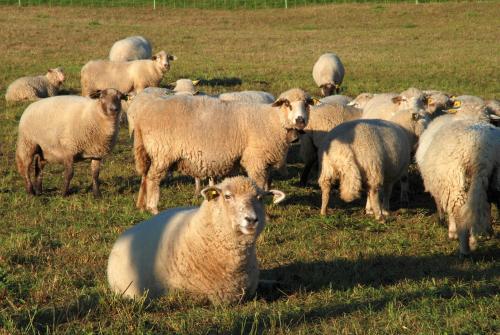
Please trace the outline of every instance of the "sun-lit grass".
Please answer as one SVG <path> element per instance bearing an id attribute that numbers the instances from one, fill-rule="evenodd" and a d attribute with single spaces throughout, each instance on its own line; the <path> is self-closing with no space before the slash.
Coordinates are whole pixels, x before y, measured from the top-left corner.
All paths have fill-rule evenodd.
<path id="1" fill-rule="evenodd" d="M 395 198 L 393 216 L 383 224 L 363 214 L 363 200 L 347 205 L 334 196 L 335 212 L 326 218 L 319 217 L 320 192 L 317 186 L 297 187 L 301 166 L 294 146 L 289 158 L 290 179 L 277 179 L 274 186 L 288 193 L 285 204 L 269 208 L 270 220 L 257 245 L 262 278 L 279 280 L 280 287 L 271 291 L 259 290 L 254 299 L 236 306 L 212 306 L 180 292 L 152 302 L 120 300 L 108 291 L 105 274 L 106 260 L 113 242 L 122 231 L 151 215 L 135 210 L 134 203 L 139 181 L 134 170 L 130 141 L 124 128 L 118 144 L 105 162 L 101 173 L 103 198 L 95 201 L 90 192 L 90 163 L 77 163 L 70 197 L 61 197 L 62 167 L 50 164 L 45 171 L 45 193 L 39 197 L 26 196 L 14 162 L 17 123 L 27 103 L 5 106 L 4 95 L 7 85 L 19 76 L 43 73 L 50 67 L 63 66 L 68 74 L 67 91 L 79 93 L 79 68 L 92 58 L 105 58 L 113 40 L 137 33 L 149 37 L 157 50 L 164 49 L 178 56 L 163 84 L 185 77 L 205 80 L 200 90 L 211 93 L 245 89 L 264 89 L 276 94 L 296 85 L 318 95 L 311 76 L 312 65 L 321 52 L 337 51 L 346 66 L 345 93 L 401 91 L 411 86 L 440 89 L 459 94 L 468 93 L 490 98 L 500 96 L 500 32 L 496 23 L 500 15 L 500 4 L 492 3 L 401 4 L 348 4 L 281 10 L 242 11 L 162 10 L 115 8 L 0 7 L 0 221 L 0 334 L 46 333 L 249 334 L 493 334 L 499 332 L 500 279 L 498 239 L 484 241 L 471 259 L 461 260 L 456 256 L 456 243 L 447 239 L 446 228 L 437 224 L 431 199 L 425 194 L 417 173 L 412 173 L 412 203 L 409 209 L 400 209 Z M 163 184 L 160 209 L 200 203 L 201 199 L 193 199 L 193 181 L 178 175 Z"/>

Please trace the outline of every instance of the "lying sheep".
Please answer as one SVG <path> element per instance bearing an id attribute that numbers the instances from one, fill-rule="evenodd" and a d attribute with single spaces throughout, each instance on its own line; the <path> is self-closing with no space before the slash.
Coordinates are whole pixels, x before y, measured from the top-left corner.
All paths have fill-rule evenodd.
<path id="1" fill-rule="evenodd" d="M 117 139 L 119 127 L 119 119 L 121 107 L 120 100 L 125 97 L 118 91 L 113 89 L 108 89 L 96 93 L 98 99 L 93 99 L 77 96 L 61 96 L 44 99 L 31 104 L 24 112 L 20 120 L 16 154 L 17 169 L 25 181 L 26 191 L 30 194 L 40 195 L 42 191 L 42 170 L 47 162 L 54 162 L 61 163 L 65 166 L 64 178 L 63 195 L 69 195 L 69 185 L 73 175 L 73 163 L 85 159 L 91 159 L 91 166 L 93 182 L 93 193 L 96 197 L 100 195 L 98 178 L 100 169 L 101 159 L 111 151 Z M 35 159 L 35 177 L 34 188 L 30 177 L 30 166 Z"/>
<path id="2" fill-rule="evenodd" d="M 424 181 L 425 188 L 435 199 L 440 222 L 444 222 L 444 215 L 448 214 L 449 228 L 449 239 L 459 239 L 461 255 L 466 255 L 477 246 L 476 235 L 491 233 L 491 213 L 490 202 L 496 202 L 498 207 L 500 203 L 500 130 L 488 123 L 489 117 L 484 104 L 480 101 L 466 97 L 462 101 L 459 96 L 455 101 L 455 108 L 448 114 L 435 119 L 421 137 L 416 156 L 417 163 Z"/>
<path id="3" fill-rule="evenodd" d="M 332 103 L 344 106 L 347 105 L 352 102 L 353 99 L 347 96 L 343 95 L 336 95 L 338 94 L 334 95 L 327 96 L 321 99 L 320 100 L 321 103 Z"/>
<path id="4" fill-rule="evenodd" d="M 109 54 L 109 60 L 112 61 L 124 62 L 129 61 L 144 59 L 151 59 L 152 55 L 152 47 L 150 42 L 145 38 L 141 36 L 132 36 L 115 42 L 112 47 Z"/>
<path id="5" fill-rule="evenodd" d="M 217 97 L 224 101 L 236 101 L 248 103 L 253 103 L 272 104 L 275 100 L 274 96 L 268 92 L 260 91 L 242 91 L 240 92 L 230 92 L 221 94 Z"/>
<path id="6" fill-rule="evenodd" d="M 322 191 L 322 199 L 321 214 L 326 216 L 331 186 L 336 180 L 340 180 L 340 197 L 348 202 L 360 197 L 361 188 L 366 187 L 368 194 L 366 209 L 368 214 L 373 213 L 377 219 L 381 219 L 384 215 L 388 215 L 390 199 L 394 183 L 406 175 L 411 156 L 413 136 L 422 133 L 429 120 L 425 113 L 416 112 L 402 111 L 396 113 L 393 119 L 399 123 L 383 120 L 371 120 L 363 119 L 350 121 L 339 125 L 327 134 L 319 150 L 321 173 L 318 181 Z"/>
<path id="7" fill-rule="evenodd" d="M 226 178 L 221 184 L 205 188 L 202 192 L 204 200 L 200 207 L 190 207 L 169 209 L 152 218 L 133 227 L 122 234 L 113 246 L 108 262 L 107 275 L 109 285 L 115 293 L 131 298 L 140 297 L 147 293 L 149 299 L 167 294 L 170 290 L 181 290 L 207 297 L 214 303 L 235 303 L 254 294 L 258 285 L 259 269 L 256 254 L 256 240 L 264 227 L 266 218 L 262 199 L 267 193 L 274 194 L 274 204 L 282 201 L 285 196 L 283 192 L 275 190 L 265 192 L 258 188 L 253 181 L 245 177 Z"/>
<path id="8" fill-rule="evenodd" d="M 242 166 L 259 187 L 264 188 L 269 175 L 269 168 L 282 161 L 288 150 L 287 132 L 304 128 L 307 124 L 310 106 L 313 102 L 309 95 L 300 89 L 292 89 L 282 94 L 272 105 L 262 104 L 251 104 L 225 101 L 205 96 L 177 96 L 167 99 L 158 98 L 137 106 L 134 124 L 134 148 L 136 168 L 142 178 L 137 204 L 139 208 L 149 210 L 153 213 L 158 213 L 157 206 L 159 198 L 159 184 L 165 172 L 175 165 L 182 172 L 196 178 L 214 178 L 227 175 L 233 171 L 238 165 Z"/>
<path id="9" fill-rule="evenodd" d="M 5 96 L 6 102 L 11 102 L 27 100 L 32 101 L 48 97 L 57 95 L 65 79 L 65 75 L 62 68 L 58 67 L 59 68 L 49 69 L 45 75 L 30 77 L 28 76 L 19 78 L 8 86 Z"/>
<path id="10" fill-rule="evenodd" d="M 379 119 L 388 120 L 400 110 L 418 111 L 419 110 L 425 109 L 425 97 L 422 91 L 415 88 L 410 88 L 400 94 L 390 93 L 375 95 L 372 99 L 368 101 L 363 109 L 363 119 Z"/>
<path id="11" fill-rule="evenodd" d="M 313 78 L 317 85 L 321 90 L 321 94 L 326 97 L 332 94 L 332 93 L 336 94 L 340 93 L 340 86 L 342 83 L 344 76 L 344 67 L 340 59 L 336 54 L 332 53 L 326 53 L 321 55 L 314 65 L 312 73 Z"/>
<path id="12" fill-rule="evenodd" d="M 363 110 L 368 102 L 377 94 L 369 93 L 365 92 L 360 94 L 350 102 L 347 104 L 350 106 L 352 106 L 360 109 Z"/>
<path id="13" fill-rule="evenodd" d="M 88 62 L 81 70 L 81 76 L 82 96 L 88 96 L 98 90 L 102 90 L 109 87 L 113 87 L 122 92 L 127 93 L 133 92 L 138 93 L 147 87 L 152 86 L 158 86 L 162 79 L 164 74 L 170 69 L 170 61 L 177 60 L 176 56 L 171 55 L 161 51 L 152 57 L 152 60 L 138 60 L 127 62 L 116 62 L 101 60 L 96 60 Z"/>
<path id="14" fill-rule="evenodd" d="M 309 120 L 308 124 L 304 130 L 305 132 L 300 137 L 300 155 L 305 165 L 300 178 L 300 186 L 306 186 L 310 172 L 312 168 L 318 160 L 317 151 L 329 131 L 344 122 L 360 118 L 362 114 L 362 111 L 354 107 L 348 106 L 343 106 L 335 104 L 321 104 L 311 108 Z"/>

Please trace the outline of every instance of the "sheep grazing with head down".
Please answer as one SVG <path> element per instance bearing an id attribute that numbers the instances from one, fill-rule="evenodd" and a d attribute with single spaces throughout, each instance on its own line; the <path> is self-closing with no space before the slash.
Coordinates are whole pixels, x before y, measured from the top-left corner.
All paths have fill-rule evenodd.
<path id="1" fill-rule="evenodd" d="M 394 122 L 377 119 L 362 119 L 342 123 L 327 134 L 318 152 L 321 168 L 321 172 L 318 182 L 322 191 L 322 199 L 321 214 L 326 216 L 331 186 L 336 180 L 340 180 L 340 195 L 342 199 L 349 202 L 359 197 L 363 187 L 367 189 L 368 195 L 366 210 L 368 214 L 373 213 L 378 220 L 389 213 L 389 203 L 394 183 L 406 176 L 413 146 L 417 136 L 423 132 L 429 120 L 426 112 L 409 112 L 404 110 L 396 113 L 393 118 Z"/>
<path id="2" fill-rule="evenodd" d="M 375 96 L 377 95 L 375 94 L 366 92 L 360 94 L 350 102 L 347 104 L 350 106 L 352 106 L 360 109 L 363 110 L 368 102 Z"/>
<path id="3" fill-rule="evenodd" d="M 89 61 L 81 70 L 81 78 L 82 96 L 88 96 L 97 90 L 101 90 L 112 87 L 124 93 L 128 93 L 132 92 L 139 93 L 147 87 L 157 87 L 160 83 L 164 75 L 170 68 L 170 62 L 176 60 L 176 56 L 168 54 L 164 51 L 161 51 L 148 60 L 137 60 L 125 62 L 118 62 L 102 60 L 97 60 Z"/>
<path id="4" fill-rule="evenodd" d="M 272 105 L 222 101 L 208 96 L 175 96 L 167 99 L 157 98 L 148 100 L 135 106 L 133 102 L 130 109 L 135 108 L 134 129 L 134 152 L 137 171 L 142 177 L 137 204 L 139 209 L 147 209 L 154 213 L 158 212 L 157 206 L 159 198 L 159 184 L 165 172 L 175 166 L 183 173 L 199 179 L 223 177 L 233 172 L 236 167 L 242 166 L 251 178 L 255 180 L 259 187 L 264 188 L 268 179 L 270 167 L 275 166 L 285 159 L 290 144 L 288 134 L 306 127 L 309 116 L 309 106 L 315 102 L 307 93 L 300 89 L 292 89 L 283 93 Z"/>
<path id="5" fill-rule="evenodd" d="M 190 207 L 169 209 L 146 221 L 139 224 L 124 232 L 114 244 L 108 260 L 107 275 L 109 285 L 115 293 L 131 298 L 141 297 L 146 293 L 149 299 L 161 296 L 173 290 L 181 290 L 209 298 L 213 303 L 234 303 L 255 294 L 259 278 L 259 269 L 256 254 L 256 240 L 264 228 L 266 215 L 264 211 L 263 198 L 269 194 L 274 196 L 274 204 L 282 201 L 285 197 L 284 193 L 276 190 L 263 191 L 250 179 L 242 176 L 226 179 L 218 185 L 207 187 L 201 192 L 204 200 L 200 207 Z"/>
<path id="6" fill-rule="evenodd" d="M 344 95 L 340 95 L 336 94 L 337 95 L 332 95 L 324 97 L 319 100 L 321 103 L 336 104 L 343 106 L 345 106 L 351 103 L 353 100 L 352 98 Z"/>
<path id="7" fill-rule="evenodd" d="M 115 42 L 112 47 L 109 54 L 109 61 L 118 61 L 122 62 L 129 61 L 144 59 L 151 59 L 152 55 L 152 47 L 150 42 L 145 38 L 141 36 L 132 36 Z"/>
<path id="8" fill-rule="evenodd" d="M 324 97 L 328 96 L 332 94 L 336 94 L 340 93 L 340 86 L 342 83 L 344 76 L 344 67 L 339 57 L 334 53 L 325 53 L 319 57 L 315 64 L 314 64 L 312 72 L 313 78 L 317 85 L 321 90 L 321 92 Z"/>
<path id="9" fill-rule="evenodd" d="M 329 104 L 323 103 L 311 108 L 309 120 L 308 124 L 304 130 L 304 134 L 300 135 L 300 155 L 305 165 L 300 178 L 300 186 L 306 186 L 308 179 L 311 170 L 318 160 L 317 152 L 328 132 L 340 124 L 344 122 L 360 118 L 362 114 L 362 110 L 349 106 L 343 106 L 336 104 Z"/>
<path id="10" fill-rule="evenodd" d="M 62 68 L 58 67 L 59 68 L 49 69 L 45 75 L 30 77 L 28 76 L 19 78 L 8 86 L 5 96 L 6 101 L 10 102 L 27 100 L 30 101 L 36 100 L 57 95 L 65 79 L 65 75 Z"/>
<path id="11" fill-rule="evenodd" d="M 16 160 L 18 171 L 24 177 L 27 193 L 39 195 L 42 191 L 42 171 L 47 162 L 55 162 L 65 164 L 63 195 L 69 195 L 69 185 L 73 175 L 73 163 L 83 159 L 91 159 L 91 164 L 94 196 L 100 196 L 98 177 L 102 158 L 110 152 L 114 145 L 118 135 L 121 106 L 120 99 L 125 98 L 120 92 L 113 89 L 96 92 L 97 99 L 93 99 L 79 96 L 60 96 L 48 98 L 32 103 L 24 112 L 20 119 L 16 155 Z M 30 166 L 35 159 L 35 181 L 34 188 L 30 176 Z"/>
<path id="12" fill-rule="evenodd" d="M 476 235 L 491 234 L 492 230 L 491 221 L 491 208 L 490 203 L 494 202 L 500 207 L 500 129 L 489 124 L 489 119 L 493 117 L 489 114 L 485 105 L 481 99 L 468 96 L 454 98 L 454 108 L 447 111 L 449 113 L 435 119 L 421 137 L 416 156 L 417 163 L 424 181 L 425 189 L 434 197 L 438 211 L 440 222 L 444 222 L 444 215 L 448 214 L 449 239 L 459 239 L 460 255 L 466 255 L 477 246 Z"/>

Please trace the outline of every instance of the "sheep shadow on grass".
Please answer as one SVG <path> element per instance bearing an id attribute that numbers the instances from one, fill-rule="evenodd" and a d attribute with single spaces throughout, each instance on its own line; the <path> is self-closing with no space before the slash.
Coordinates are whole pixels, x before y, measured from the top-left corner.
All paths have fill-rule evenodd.
<path id="1" fill-rule="evenodd" d="M 242 80 L 240 78 L 236 77 L 222 77 L 220 78 L 213 78 L 207 79 L 201 78 L 200 81 L 199 85 L 209 86 L 214 87 L 220 86 L 227 87 L 238 86 L 242 84 Z"/>

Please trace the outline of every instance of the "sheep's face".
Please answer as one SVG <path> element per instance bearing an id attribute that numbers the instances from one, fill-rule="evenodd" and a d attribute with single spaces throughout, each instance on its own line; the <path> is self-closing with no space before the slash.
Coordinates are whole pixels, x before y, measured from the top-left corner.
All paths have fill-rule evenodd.
<path id="1" fill-rule="evenodd" d="M 93 98 L 97 98 L 99 101 L 103 112 L 106 116 L 111 117 L 116 117 L 120 114 L 121 110 L 121 100 L 126 100 L 127 96 L 123 94 L 119 91 L 114 89 L 106 89 L 104 90 L 100 90 L 93 93 L 90 97 Z"/>
<path id="2" fill-rule="evenodd" d="M 49 69 L 47 73 L 47 77 L 51 83 L 52 83 L 56 86 L 60 87 L 64 81 L 65 80 L 65 76 L 64 72 L 62 68 L 55 68 L 53 69 Z"/>
<path id="3" fill-rule="evenodd" d="M 168 71 L 170 68 L 170 61 L 174 61 L 178 58 L 176 56 L 172 55 L 169 54 L 164 51 L 160 51 L 159 53 L 155 54 L 152 58 L 152 60 L 156 62 L 159 66 L 163 73 L 164 72 Z"/>
<path id="4" fill-rule="evenodd" d="M 324 97 L 329 96 L 333 94 L 338 94 L 341 92 L 340 85 L 332 83 L 327 83 L 329 84 L 325 84 L 320 87 L 322 96 Z"/>
<path id="5" fill-rule="evenodd" d="M 368 93 L 363 93 L 359 95 L 354 99 L 354 100 L 347 104 L 350 106 L 353 106 L 360 109 L 363 109 L 366 105 L 374 96 L 374 94 Z"/>
<path id="6" fill-rule="evenodd" d="M 212 201 L 216 202 L 217 206 L 224 216 L 229 219 L 231 230 L 239 234 L 247 235 L 257 237 L 263 229 L 265 222 L 264 201 L 267 195 L 271 195 L 275 197 L 275 204 L 284 199 L 284 194 L 280 191 L 274 190 L 267 192 L 260 190 L 251 179 L 244 177 L 237 177 L 233 178 L 229 178 L 220 184 L 202 189 L 202 194 L 207 201 Z"/>
<path id="7" fill-rule="evenodd" d="M 430 119 L 428 113 L 424 110 L 420 110 L 416 111 L 412 111 L 411 114 L 412 119 L 413 123 L 413 131 L 418 139 L 427 127 L 430 121 Z"/>
<path id="8" fill-rule="evenodd" d="M 398 110 L 406 110 L 417 111 L 421 110 L 425 108 L 423 98 L 422 96 L 417 96 L 409 97 L 402 95 L 400 95 L 393 98 L 392 97 L 392 102 L 398 105 Z"/>
<path id="9" fill-rule="evenodd" d="M 306 127 L 309 117 L 310 106 L 319 103 L 319 101 L 315 99 L 309 98 L 305 100 L 300 100 L 291 102 L 285 98 L 280 98 L 271 105 L 274 107 L 279 107 L 282 113 L 282 120 L 283 124 L 286 129 L 295 129 L 302 130 Z"/>
<path id="10" fill-rule="evenodd" d="M 443 111 L 444 110 L 452 107 L 452 102 L 450 98 L 445 94 L 439 92 L 435 92 L 435 93 L 426 94 L 425 99 L 425 105 L 426 110 L 429 114 L 434 115 Z"/>

